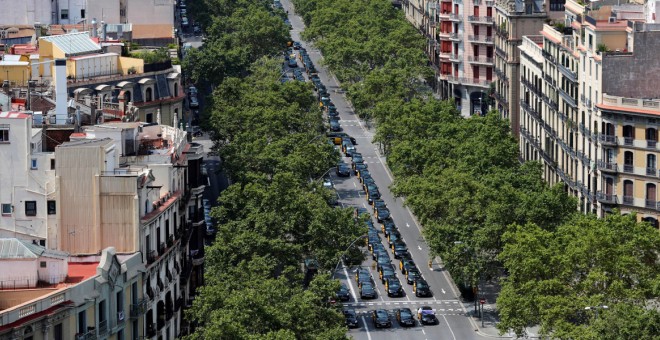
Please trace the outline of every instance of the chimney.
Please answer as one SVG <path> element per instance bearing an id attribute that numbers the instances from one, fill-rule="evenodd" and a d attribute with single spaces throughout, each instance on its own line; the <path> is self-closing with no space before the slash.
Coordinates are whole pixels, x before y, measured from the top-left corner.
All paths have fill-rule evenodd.
<path id="1" fill-rule="evenodd" d="M 41 37 L 42 29 L 41 31 L 41 26 L 40 22 L 36 22 L 34 23 L 35 35 L 36 39 L 38 39 Z"/>
<path id="2" fill-rule="evenodd" d="M 101 21 L 101 25 L 102 31 L 101 41 L 106 41 L 107 39 L 107 23 L 106 23 L 103 21 Z"/>
<path id="3" fill-rule="evenodd" d="M 98 35 L 98 30 L 96 18 L 93 18 L 91 23 L 92 25 L 91 36 L 92 38 L 96 38 Z"/>
<path id="4" fill-rule="evenodd" d="M 68 116 L 67 99 L 68 98 L 67 89 L 66 59 L 55 59 L 55 75 L 56 109 L 56 124 L 60 124 L 65 125 L 67 121 Z"/>

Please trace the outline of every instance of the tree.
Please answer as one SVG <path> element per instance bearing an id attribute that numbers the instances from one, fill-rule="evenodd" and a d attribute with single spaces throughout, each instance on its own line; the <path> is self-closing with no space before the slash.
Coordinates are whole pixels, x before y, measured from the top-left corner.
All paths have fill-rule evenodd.
<path id="1" fill-rule="evenodd" d="M 614 214 L 601 219 L 591 216 L 578 215 L 572 220 L 560 226 L 554 231 L 545 230 L 534 224 L 512 226 L 502 237 L 507 242 L 499 257 L 508 273 L 503 281 L 502 290 L 497 302 L 502 322 L 497 327 L 503 332 L 511 329 L 519 335 L 524 334 L 524 327 L 537 324 L 541 326 L 541 333 L 558 338 L 589 339 L 609 337 L 608 327 L 595 320 L 594 315 L 585 314 L 585 306 L 613 305 L 612 310 L 601 310 L 599 314 L 605 320 L 621 316 L 631 321 L 631 327 L 623 327 L 620 322 L 615 323 L 618 334 L 630 334 L 629 338 L 653 338 L 659 335 L 657 327 L 639 327 L 639 321 L 657 318 L 657 313 L 644 313 L 643 309 L 648 299 L 658 296 L 658 281 L 660 277 L 660 262 L 658 258 L 660 246 L 660 235 L 649 224 L 636 222 L 635 216 L 623 216 Z"/>

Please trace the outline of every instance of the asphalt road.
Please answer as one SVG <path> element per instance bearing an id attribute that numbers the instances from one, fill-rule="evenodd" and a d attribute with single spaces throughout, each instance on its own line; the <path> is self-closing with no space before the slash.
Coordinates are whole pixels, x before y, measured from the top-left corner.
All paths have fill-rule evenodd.
<path id="1" fill-rule="evenodd" d="M 351 300 L 344 305 L 348 308 L 354 308 L 360 316 L 360 328 L 349 330 L 349 335 L 356 339 L 451 339 L 456 340 L 484 338 L 476 332 L 476 325 L 467 315 L 467 308 L 458 298 L 459 294 L 450 282 L 448 273 L 440 268 L 438 263 L 433 262 L 433 270 L 428 267 L 429 255 L 428 247 L 421 235 L 421 228 L 410 211 L 404 205 L 402 199 L 393 197 L 389 189 L 393 179 L 385 164 L 384 158 L 379 154 L 378 149 L 372 142 L 374 131 L 366 127 L 353 111 L 346 98 L 341 92 L 336 80 L 320 62 L 322 55 L 314 47 L 301 41 L 300 33 L 304 28 L 301 18 L 294 14 L 293 8 L 288 0 L 282 0 L 282 4 L 289 13 L 289 19 L 293 27 L 291 33 L 294 40 L 300 41 L 307 50 L 340 115 L 340 123 L 344 131 L 357 140 L 356 150 L 361 153 L 391 213 L 392 217 L 403 237 L 415 262 L 433 291 L 433 297 L 425 298 L 418 298 L 414 296 L 411 285 L 407 284 L 403 275 L 397 269 L 397 275 L 402 283 L 405 293 L 405 297 L 393 298 L 387 297 L 384 286 L 378 278 L 378 272 L 372 268 L 371 257 L 363 264 L 371 273 L 376 282 L 378 297 L 372 300 L 363 300 L 358 297 L 359 293 L 354 278 L 355 268 L 341 268 L 335 275 L 351 290 Z M 347 178 L 338 178 L 331 171 L 333 182 L 338 193 L 340 204 L 345 207 L 365 207 L 371 211 L 358 179 L 354 176 Z M 427 305 L 436 309 L 439 324 L 430 326 L 417 326 L 410 328 L 399 327 L 394 317 L 394 311 L 398 308 L 410 308 L 413 312 L 423 305 Z M 368 312 L 375 309 L 387 309 L 390 313 L 393 327 L 389 329 L 375 329 Z M 398 269 L 398 262 L 390 251 L 390 258 Z M 381 233 L 381 240 L 387 246 L 386 240 Z M 344 158 L 345 162 L 350 165 L 350 158 Z M 380 229 L 380 224 L 374 220 L 375 225 Z"/>

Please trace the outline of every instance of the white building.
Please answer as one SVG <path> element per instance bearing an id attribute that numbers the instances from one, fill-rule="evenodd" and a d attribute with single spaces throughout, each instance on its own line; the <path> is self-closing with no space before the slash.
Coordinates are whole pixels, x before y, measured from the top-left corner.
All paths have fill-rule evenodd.
<path id="1" fill-rule="evenodd" d="M 0 276 L 0 289 L 36 288 L 38 282 L 43 282 L 47 284 L 58 284 L 66 280 L 68 269 L 68 254 L 57 251 L 49 250 L 30 241 L 21 240 L 14 238 L 0 238 Z"/>
<path id="2" fill-rule="evenodd" d="M 51 248 L 46 242 L 49 236 L 53 236 L 57 226 L 56 216 L 57 212 L 56 193 L 54 172 L 55 164 L 54 154 L 41 152 L 42 138 L 42 129 L 32 128 L 32 116 L 26 113 L 12 112 L 1 112 L 0 117 L 0 178 L 0 237 L 14 237 L 26 240 L 36 240 L 41 245 Z"/>
<path id="3" fill-rule="evenodd" d="M 32 25 L 38 22 L 44 24 L 54 23 L 56 18 L 56 12 L 52 11 L 53 1 L 51 0 L 23 0 L 19 1 L 9 0 L 0 0 L 0 8 L 3 8 L 0 12 L 0 23 L 3 25 L 13 26 L 18 25 Z"/>

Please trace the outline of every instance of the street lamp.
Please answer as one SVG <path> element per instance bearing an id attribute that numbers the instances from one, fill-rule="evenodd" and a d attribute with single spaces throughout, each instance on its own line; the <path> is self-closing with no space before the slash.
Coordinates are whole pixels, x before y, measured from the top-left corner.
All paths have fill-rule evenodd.
<path id="1" fill-rule="evenodd" d="M 332 170 L 336 168 L 335 167 L 331 167 L 325 171 L 320 177 L 315 180 L 314 181 L 314 182 L 318 182 L 319 181 L 327 174 Z"/>
<path id="2" fill-rule="evenodd" d="M 325 134 L 322 134 L 318 135 L 309 140 L 306 144 L 307 145 L 311 144 L 312 142 L 321 137 L 325 136 Z"/>
<path id="3" fill-rule="evenodd" d="M 584 308 L 584 309 L 588 311 L 592 310 L 595 311 L 595 317 L 597 321 L 599 316 L 599 311 L 600 309 L 607 310 L 609 307 L 606 305 L 599 305 L 595 306 L 588 306 Z"/>
<path id="4" fill-rule="evenodd" d="M 342 252 L 340 257 L 334 270 L 331 276 L 331 279 L 333 279 L 335 274 L 336 273 L 339 266 L 341 264 L 343 255 L 358 241 L 367 237 L 367 235 L 361 235 L 352 241 L 346 249 Z"/>

